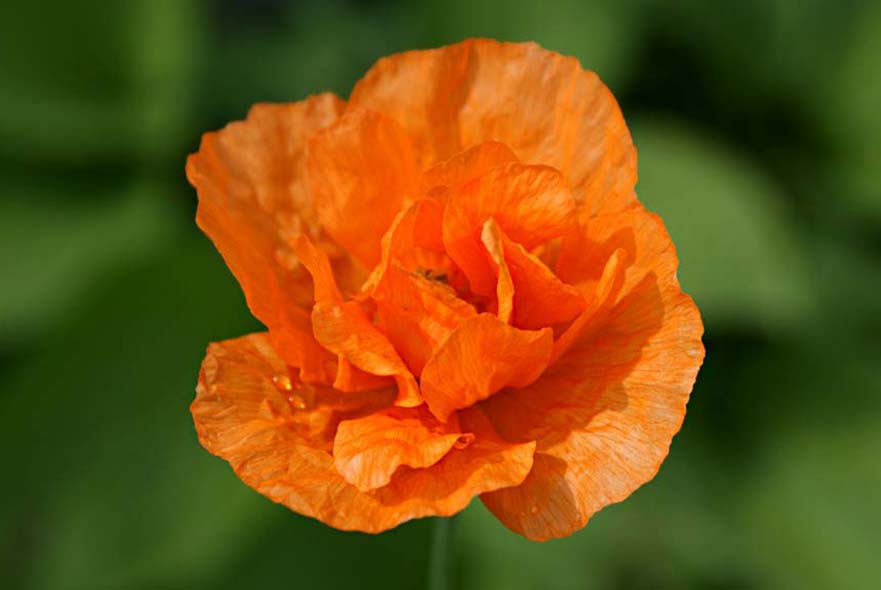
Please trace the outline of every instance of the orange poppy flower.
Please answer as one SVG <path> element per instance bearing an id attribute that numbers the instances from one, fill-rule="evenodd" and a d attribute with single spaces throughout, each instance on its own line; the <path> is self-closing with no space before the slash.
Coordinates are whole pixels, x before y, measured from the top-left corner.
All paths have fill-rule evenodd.
<path id="1" fill-rule="evenodd" d="M 381 532 L 413 518 L 457 514 L 477 495 L 508 528 L 537 541 L 571 534 L 602 506 L 622 500 L 655 475 L 681 422 L 703 354 L 700 313 L 676 280 L 676 253 L 660 219 L 644 209 L 635 196 L 636 153 L 616 101 L 599 79 L 576 61 L 533 45 L 472 39 L 449 47 L 398 54 L 380 60 L 356 86 L 348 102 L 326 93 L 292 104 L 257 104 L 244 120 L 204 136 L 199 151 L 187 161 L 187 176 L 199 194 L 197 224 L 211 238 L 242 287 L 251 310 L 269 331 L 209 345 L 191 411 L 204 448 L 227 460 L 243 481 L 273 500 L 339 529 Z"/>

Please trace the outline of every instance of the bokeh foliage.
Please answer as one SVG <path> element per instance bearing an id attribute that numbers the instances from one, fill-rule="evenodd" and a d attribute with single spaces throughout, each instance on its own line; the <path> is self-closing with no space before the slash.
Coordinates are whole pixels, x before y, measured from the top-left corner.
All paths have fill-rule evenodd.
<path id="1" fill-rule="evenodd" d="M 457 580 L 462 588 L 874 588 L 881 579 L 881 459 L 881 149 L 881 9 L 877 3 L 772 0 L 727 3 L 602 0 L 373 2 L 240 0 L 89 0 L 73 3 L 3 2 L 0 9 L 0 443 L 5 474 L 0 499 L 0 578 L 5 589 L 298 587 L 419 588 L 423 583 L 428 555 L 428 521 L 413 522 L 378 537 L 334 531 L 269 502 L 239 482 L 226 464 L 199 448 L 187 409 L 205 344 L 258 329 L 222 260 L 192 223 L 195 197 L 182 175 L 185 155 L 197 148 L 200 133 L 241 117 L 254 101 L 290 101 L 328 88 L 344 95 L 379 55 L 479 36 L 527 40 L 576 56 L 606 80 L 619 98 L 640 154 L 640 199 L 664 217 L 683 261 L 679 276 L 704 313 L 707 353 L 684 427 L 658 477 L 623 503 L 600 512 L 584 531 L 562 540 L 537 545 L 508 532 L 476 502 L 455 521 Z"/>

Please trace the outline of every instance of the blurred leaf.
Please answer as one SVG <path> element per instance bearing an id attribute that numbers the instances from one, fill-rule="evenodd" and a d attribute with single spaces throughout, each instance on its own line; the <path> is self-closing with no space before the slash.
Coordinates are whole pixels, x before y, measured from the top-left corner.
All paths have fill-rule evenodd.
<path id="1" fill-rule="evenodd" d="M 767 587 L 786 589 L 875 588 L 881 577 L 877 549 L 881 544 L 881 515 L 876 504 L 881 494 L 881 465 L 878 460 L 879 430 L 881 426 L 881 409 L 876 406 L 875 411 L 836 427 L 818 425 L 789 432 L 776 444 L 769 447 L 770 455 L 763 463 L 762 475 L 747 490 L 746 529 L 767 572 Z M 867 385 L 878 391 L 881 383 L 876 379 Z"/>
<path id="2" fill-rule="evenodd" d="M 130 186 L 104 199 L 94 200 L 94 192 L 86 195 L 87 187 L 74 188 L 35 182 L 9 191 L 0 202 L 0 265 L 4 270 L 4 287 L 0 292 L 0 348 L 8 348 L 17 340 L 45 329 L 73 307 L 86 290 L 107 270 L 122 262 L 129 264 L 156 250 L 171 234 L 173 229 L 171 209 L 162 192 L 154 186 L 145 184 Z M 60 201 L 52 198 L 57 193 L 78 192 L 81 198 Z"/>
<path id="3" fill-rule="evenodd" d="M 878 139 L 881 135 L 881 70 L 879 70 L 878 57 L 881 53 L 881 4 L 867 1 L 848 37 L 848 41 L 834 68 L 830 70 L 831 79 L 822 86 L 821 113 L 828 129 L 838 143 L 838 157 L 834 164 L 835 186 L 844 188 L 841 194 L 857 214 L 869 214 L 876 220 L 881 219 L 881 186 L 878 175 L 881 168 L 881 151 L 878 147 Z"/>
<path id="4" fill-rule="evenodd" d="M 774 183 L 750 162 L 735 156 L 709 138 L 690 131 L 682 125 L 651 120 L 634 120 L 632 124 L 634 139 L 639 152 L 639 181 L 636 192 L 647 207 L 661 215 L 675 243 L 680 259 L 679 275 L 685 291 L 692 295 L 708 322 L 741 322 L 768 327 L 791 325 L 805 316 L 813 307 L 812 288 L 806 277 L 805 256 L 783 205 L 783 199 Z"/>
<path id="5" fill-rule="evenodd" d="M 205 58 L 204 40 L 204 15 L 197 0 L 141 0 L 127 3 L 129 10 L 124 26 L 128 29 L 132 55 L 127 67 L 130 77 L 132 113 L 137 134 L 136 143 L 140 155 L 147 158 L 156 158 L 168 155 L 176 156 L 190 128 L 186 120 L 192 115 L 196 91 L 195 71 Z"/>
<path id="6" fill-rule="evenodd" d="M 15 552 L 10 559 L 23 578 L 36 588 L 96 587 L 133 587 L 138 575 L 161 576 L 175 574 L 184 579 L 213 573 L 202 560 L 224 559 L 236 547 L 225 539 L 235 533 L 243 543 L 261 527 L 259 498 L 236 483 L 229 469 L 200 450 L 187 410 L 206 341 L 236 335 L 253 327 L 237 287 L 205 239 L 195 244 L 179 243 L 169 254 L 149 264 L 135 260 L 106 276 L 76 320 L 55 331 L 43 344 L 42 351 L 3 381 L 2 415 L 12 418 L 1 433 L 4 463 L 16 476 L 19 486 L 4 489 L 3 513 Z"/>
<path id="7" fill-rule="evenodd" d="M 881 291 L 881 253 L 864 247 L 848 233 L 850 228 L 846 227 L 836 232 L 829 232 L 816 238 L 812 243 L 812 257 L 817 279 L 817 290 L 825 313 L 819 315 L 816 321 L 805 327 L 807 336 L 811 339 L 837 351 L 853 348 L 860 350 L 879 346 L 878 335 L 881 331 L 881 307 L 878 296 Z"/>
<path id="8" fill-rule="evenodd" d="M 728 100 L 741 105 L 748 101 L 754 103 L 782 97 L 792 104 L 810 105 L 818 94 L 818 79 L 837 67 L 834 50 L 845 41 L 859 1 L 850 0 L 834 3 L 818 0 L 795 2 L 788 0 L 748 0 L 723 5 L 695 0 L 681 0 L 673 3 L 654 3 L 654 15 L 672 42 L 684 45 L 691 53 L 708 64 L 704 71 L 711 79 L 714 89 Z"/>
<path id="9" fill-rule="evenodd" d="M 181 139 L 174 133 L 191 104 L 193 63 L 198 40 L 195 1 L 141 0 L 134 2 L 114 2 L 110 0 L 90 0 L 76 3 L 4 3 L 0 9 L 0 133 L 0 152 L 13 158 L 85 162 L 98 158 L 113 160 L 123 156 L 153 156 L 156 152 L 173 148 Z"/>
<path id="10" fill-rule="evenodd" d="M 325 2 L 311 2 L 285 5 L 280 9 L 281 15 L 268 19 L 264 11 L 255 9 L 249 18 L 240 18 L 234 22 L 221 23 L 224 40 L 210 56 L 206 84 L 208 95 L 203 97 L 209 109 L 216 111 L 218 120 L 241 118 L 250 106 L 257 102 L 286 102 L 300 100 L 309 95 L 332 90 L 346 99 L 354 84 L 377 59 L 387 54 L 411 48 L 416 42 L 401 13 L 381 6 L 370 10 L 361 10 L 349 3 L 334 0 Z"/>

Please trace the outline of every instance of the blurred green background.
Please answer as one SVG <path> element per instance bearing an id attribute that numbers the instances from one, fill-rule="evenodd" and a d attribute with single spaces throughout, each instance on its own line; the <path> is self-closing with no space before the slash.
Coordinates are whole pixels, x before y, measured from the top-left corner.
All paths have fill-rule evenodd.
<path id="1" fill-rule="evenodd" d="M 378 537 L 338 532 L 276 506 L 239 482 L 226 463 L 200 449 L 187 411 L 206 343 L 258 329 L 231 274 L 194 223 L 195 195 L 183 176 L 185 156 L 197 148 L 200 134 L 238 118 L 256 101 L 290 101 L 330 88 L 345 97 L 359 76 L 381 55 L 479 36 L 535 41 L 576 57 L 602 77 L 618 97 L 640 153 L 640 198 L 663 216 L 681 254 L 681 282 L 697 301 L 706 323 L 706 355 L 684 427 L 658 477 L 624 503 L 603 510 L 581 533 L 545 544 L 531 543 L 505 530 L 477 501 L 455 521 L 456 587 L 485 590 L 580 588 L 881 588 L 881 7 L 879 2 L 760 0 L 738 2 L 601 0 L 371 2 L 238 0 L 88 0 L 80 2 L 5 2 L 0 5 L 0 454 L 4 471 L 0 499 L 0 587 L 30 589 L 105 588 L 421 588 L 428 563 L 430 521 L 413 522 Z"/>

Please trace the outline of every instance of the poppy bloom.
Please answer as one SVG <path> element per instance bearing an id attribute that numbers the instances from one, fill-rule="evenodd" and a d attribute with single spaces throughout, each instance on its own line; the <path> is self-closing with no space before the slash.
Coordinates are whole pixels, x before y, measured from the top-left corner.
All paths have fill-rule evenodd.
<path id="1" fill-rule="evenodd" d="M 627 496 L 657 472 L 680 425 L 703 354 L 700 313 L 678 284 L 676 253 L 659 217 L 646 211 L 635 196 L 636 152 L 615 99 L 594 73 L 583 70 L 577 61 L 526 43 L 471 40 L 438 49 L 401 53 L 379 60 L 356 85 L 348 101 L 324 93 L 293 104 L 256 104 L 244 120 L 207 135 L 187 163 L 187 176 L 199 194 L 197 224 L 210 237 L 242 287 L 250 309 L 268 330 L 209 345 L 191 409 L 203 447 L 228 461 L 243 482 L 275 501 L 339 529 L 381 532 L 416 517 L 455 515 L 476 496 L 509 528 L 536 541 L 567 535 L 583 527 L 594 512 Z"/>

